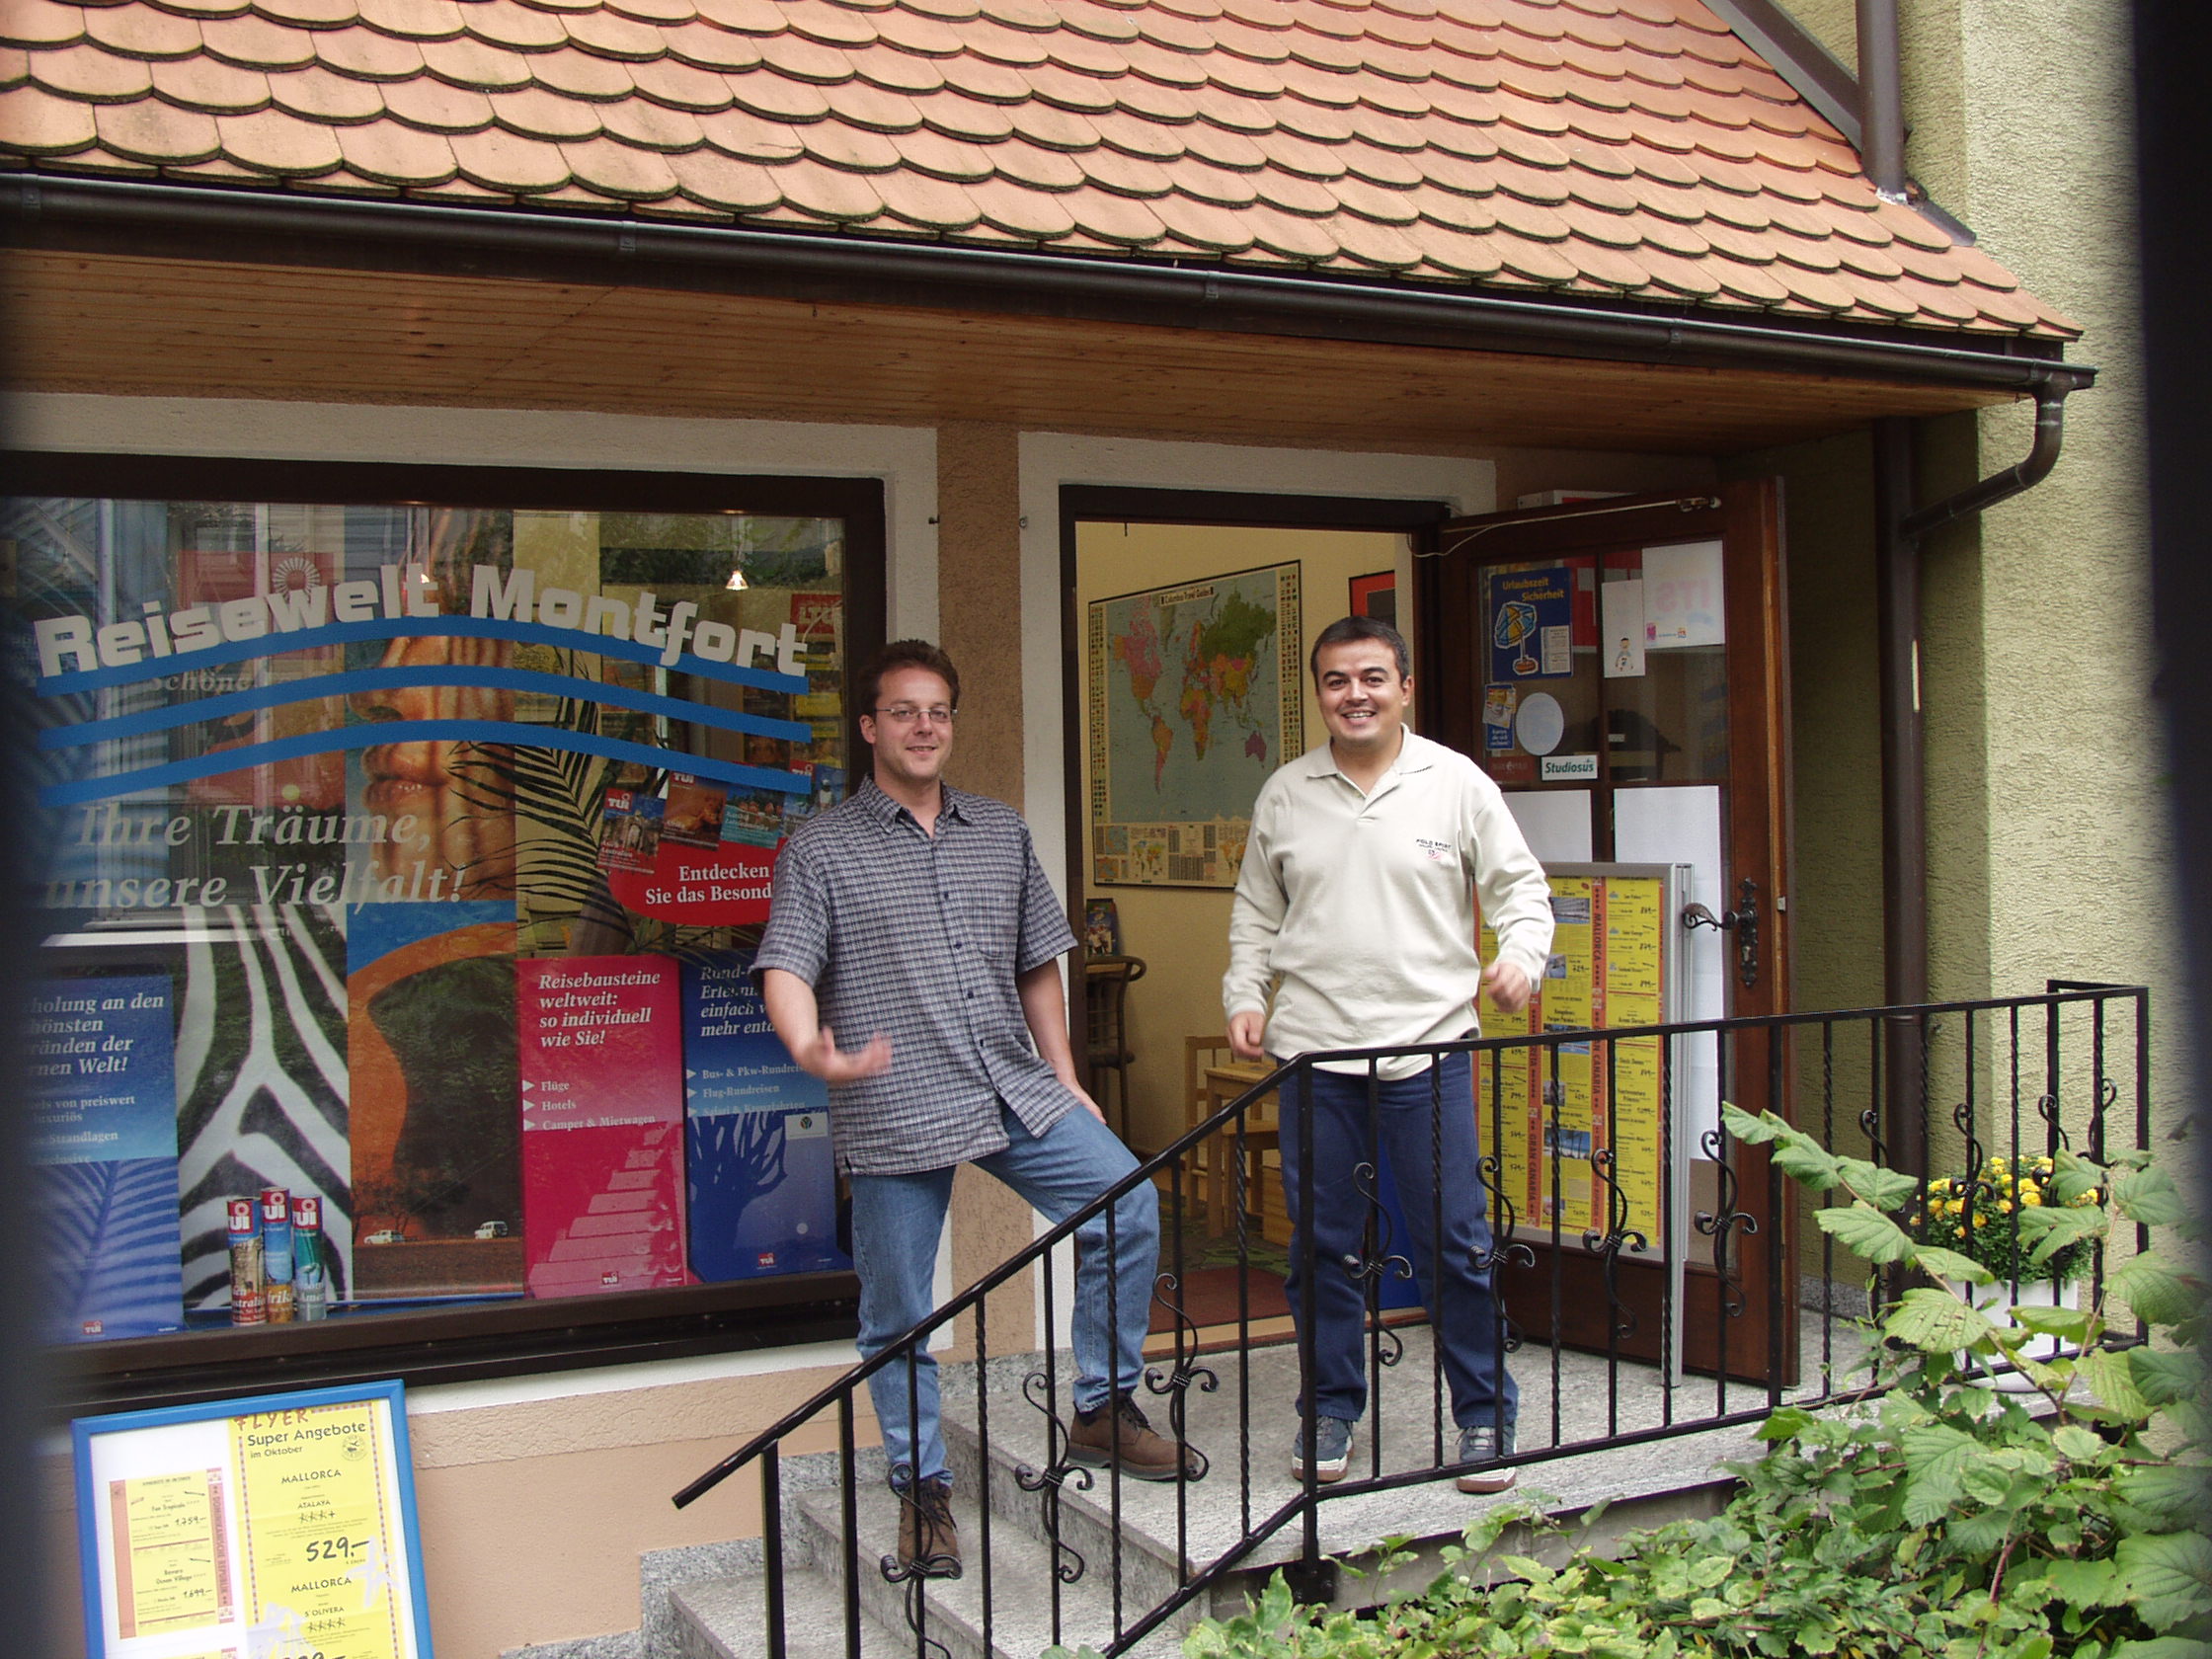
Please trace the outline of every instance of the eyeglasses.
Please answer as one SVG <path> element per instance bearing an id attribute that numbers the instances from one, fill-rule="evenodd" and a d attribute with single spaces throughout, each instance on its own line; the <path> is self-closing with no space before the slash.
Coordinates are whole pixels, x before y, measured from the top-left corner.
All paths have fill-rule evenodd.
<path id="1" fill-rule="evenodd" d="M 955 720 L 956 710 L 943 704 L 921 707 L 902 704 L 874 710 L 879 717 L 899 726 L 911 726 L 925 720 L 940 726 L 949 726 Z"/>

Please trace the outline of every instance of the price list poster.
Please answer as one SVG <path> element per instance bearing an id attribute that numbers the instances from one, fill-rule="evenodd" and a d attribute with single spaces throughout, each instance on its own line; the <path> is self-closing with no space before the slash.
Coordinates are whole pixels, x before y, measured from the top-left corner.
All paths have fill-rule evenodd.
<path id="1" fill-rule="evenodd" d="M 89 1653 L 96 1659 L 432 1659 L 401 1385 L 394 1382 L 80 1420 L 74 1425 L 80 1545 Z"/>
<path id="2" fill-rule="evenodd" d="M 1484 1135 L 1502 1120 L 1500 1181 L 1524 1224 L 1548 1229 L 1555 1221 L 1563 1236 L 1578 1243 L 1585 1230 L 1606 1230 L 1607 1201 L 1595 1154 L 1612 1150 L 1613 1176 L 1627 1204 L 1626 1227 L 1659 1237 L 1661 1170 L 1660 1038 L 1639 1038 L 1604 1045 L 1572 1041 L 1477 1056 L 1477 1104 Z M 1555 943 L 1542 981 L 1525 1012 L 1508 1016 L 1485 996 L 1480 1003 L 1483 1036 L 1615 1029 L 1661 1023 L 1664 938 L 1663 882 L 1653 877 L 1559 875 L 1550 878 Z M 1480 946 L 1486 961 L 1495 953 L 1495 938 L 1485 925 Z"/>

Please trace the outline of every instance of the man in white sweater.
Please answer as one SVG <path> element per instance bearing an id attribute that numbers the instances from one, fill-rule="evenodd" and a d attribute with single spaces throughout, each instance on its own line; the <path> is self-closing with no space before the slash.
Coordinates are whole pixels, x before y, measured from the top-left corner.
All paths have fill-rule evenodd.
<path id="1" fill-rule="evenodd" d="M 1545 968 L 1553 929 L 1547 883 L 1495 785 L 1470 759 L 1405 729 L 1412 682 L 1406 646 L 1394 629 L 1368 618 L 1344 618 L 1322 631 L 1310 663 L 1329 743 L 1277 770 L 1258 796 L 1232 910 L 1224 999 L 1232 1049 L 1244 1059 L 1447 1042 L 1478 1034 L 1473 1000 L 1479 989 L 1508 1011 L 1522 1010 Z M 1503 1317 L 1494 1298 L 1469 1056 L 1398 1057 L 1378 1063 L 1371 1134 L 1369 1062 L 1317 1063 L 1304 1101 L 1286 1097 L 1281 1144 L 1287 1210 L 1298 1220 L 1307 1139 L 1299 1112 L 1311 1112 L 1312 1239 L 1294 1240 L 1289 1303 L 1302 1323 L 1307 1314 L 1302 1262 L 1312 1259 L 1313 1376 L 1305 1381 L 1291 1471 L 1326 1482 L 1342 1478 L 1368 1392 L 1361 1353 L 1365 1292 L 1344 1265 L 1359 1258 L 1376 1145 L 1387 1155 L 1410 1237 L 1393 1248 L 1411 1259 L 1435 1329 L 1459 1433 L 1460 1489 L 1487 1493 L 1510 1487 L 1517 1394 L 1502 1356 Z M 1499 944 L 1487 969 L 1477 955 L 1476 897 Z"/>

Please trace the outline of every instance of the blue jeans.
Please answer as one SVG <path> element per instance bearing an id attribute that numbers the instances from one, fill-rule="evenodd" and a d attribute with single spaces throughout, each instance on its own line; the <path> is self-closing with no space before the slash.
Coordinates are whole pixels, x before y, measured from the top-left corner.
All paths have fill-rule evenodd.
<path id="1" fill-rule="evenodd" d="M 1376 1143 L 1386 1155 L 1410 1237 L 1389 1239 L 1387 1253 L 1406 1257 L 1413 1267 L 1449 1383 L 1455 1422 L 1461 1429 L 1516 1420 L 1518 1390 L 1502 1360 L 1501 1315 L 1489 1268 L 1474 1265 L 1491 1247 L 1468 1056 L 1461 1053 L 1412 1077 L 1377 1082 Z M 1304 1074 L 1312 1121 L 1314 1307 L 1312 1396 L 1319 1415 L 1357 1422 L 1369 1401 L 1362 1340 L 1366 1289 L 1341 1264 L 1360 1253 L 1372 1207 L 1354 1179 L 1363 1166 L 1371 1171 L 1367 1075 L 1310 1070 Z M 1304 1151 L 1298 1114 L 1300 1089 L 1295 1083 L 1286 1089 L 1280 1150 L 1287 1211 L 1295 1225 L 1301 1215 L 1300 1182 Z M 1287 1292 L 1294 1318 L 1304 1321 L 1305 1240 L 1294 1235 Z M 1441 1251 L 1437 1235 L 1441 1169 Z"/>
<path id="2" fill-rule="evenodd" d="M 1159 1239 L 1157 1193 L 1149 1183 L 1140 1183 L 1114 1205 L 1111 1270 L 1104 1214 L 1078 1229 L 1078 1270 L 1071 1333 L 1077 1373 L 1072 1393 L 1076 1408 L 1090 1411 L 1140 1384 Z M 871 1359 L 933 1311 L 937 1248 L 957 1165 L 918 1173 L 851 1175 L 853 1253 L 861 1284 L 859 1352 Z M 1057 1224 L 1138 1166 L 1132 1152 L 1097 1119 L 1078 1106 L 1040 1136 L 1032 1136 L 1012 1113 L 1001 1108 L 1008 1148 L 975 1161 Z M 924 1345 L 908 1365 L 894 1361 L 869 1378 L 894 1486 L 905 1485 L 917 1467 L 923 1480 L 949 1475 L 940 1424 L 937 1362 Z"/>

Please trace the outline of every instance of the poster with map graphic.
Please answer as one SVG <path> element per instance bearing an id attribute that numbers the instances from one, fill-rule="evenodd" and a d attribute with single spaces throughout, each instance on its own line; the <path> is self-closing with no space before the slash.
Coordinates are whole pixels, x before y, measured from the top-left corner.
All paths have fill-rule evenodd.
<path id="1" fill-rule="evenodd" d="M 1091 602 L 1088 621 L 1088 743 L 1095 885 L 1229 888 L 1236 882 L 1255 797 L 1269 774 L 1304 750 L 1300 565 L 1292 562 Z"/>

